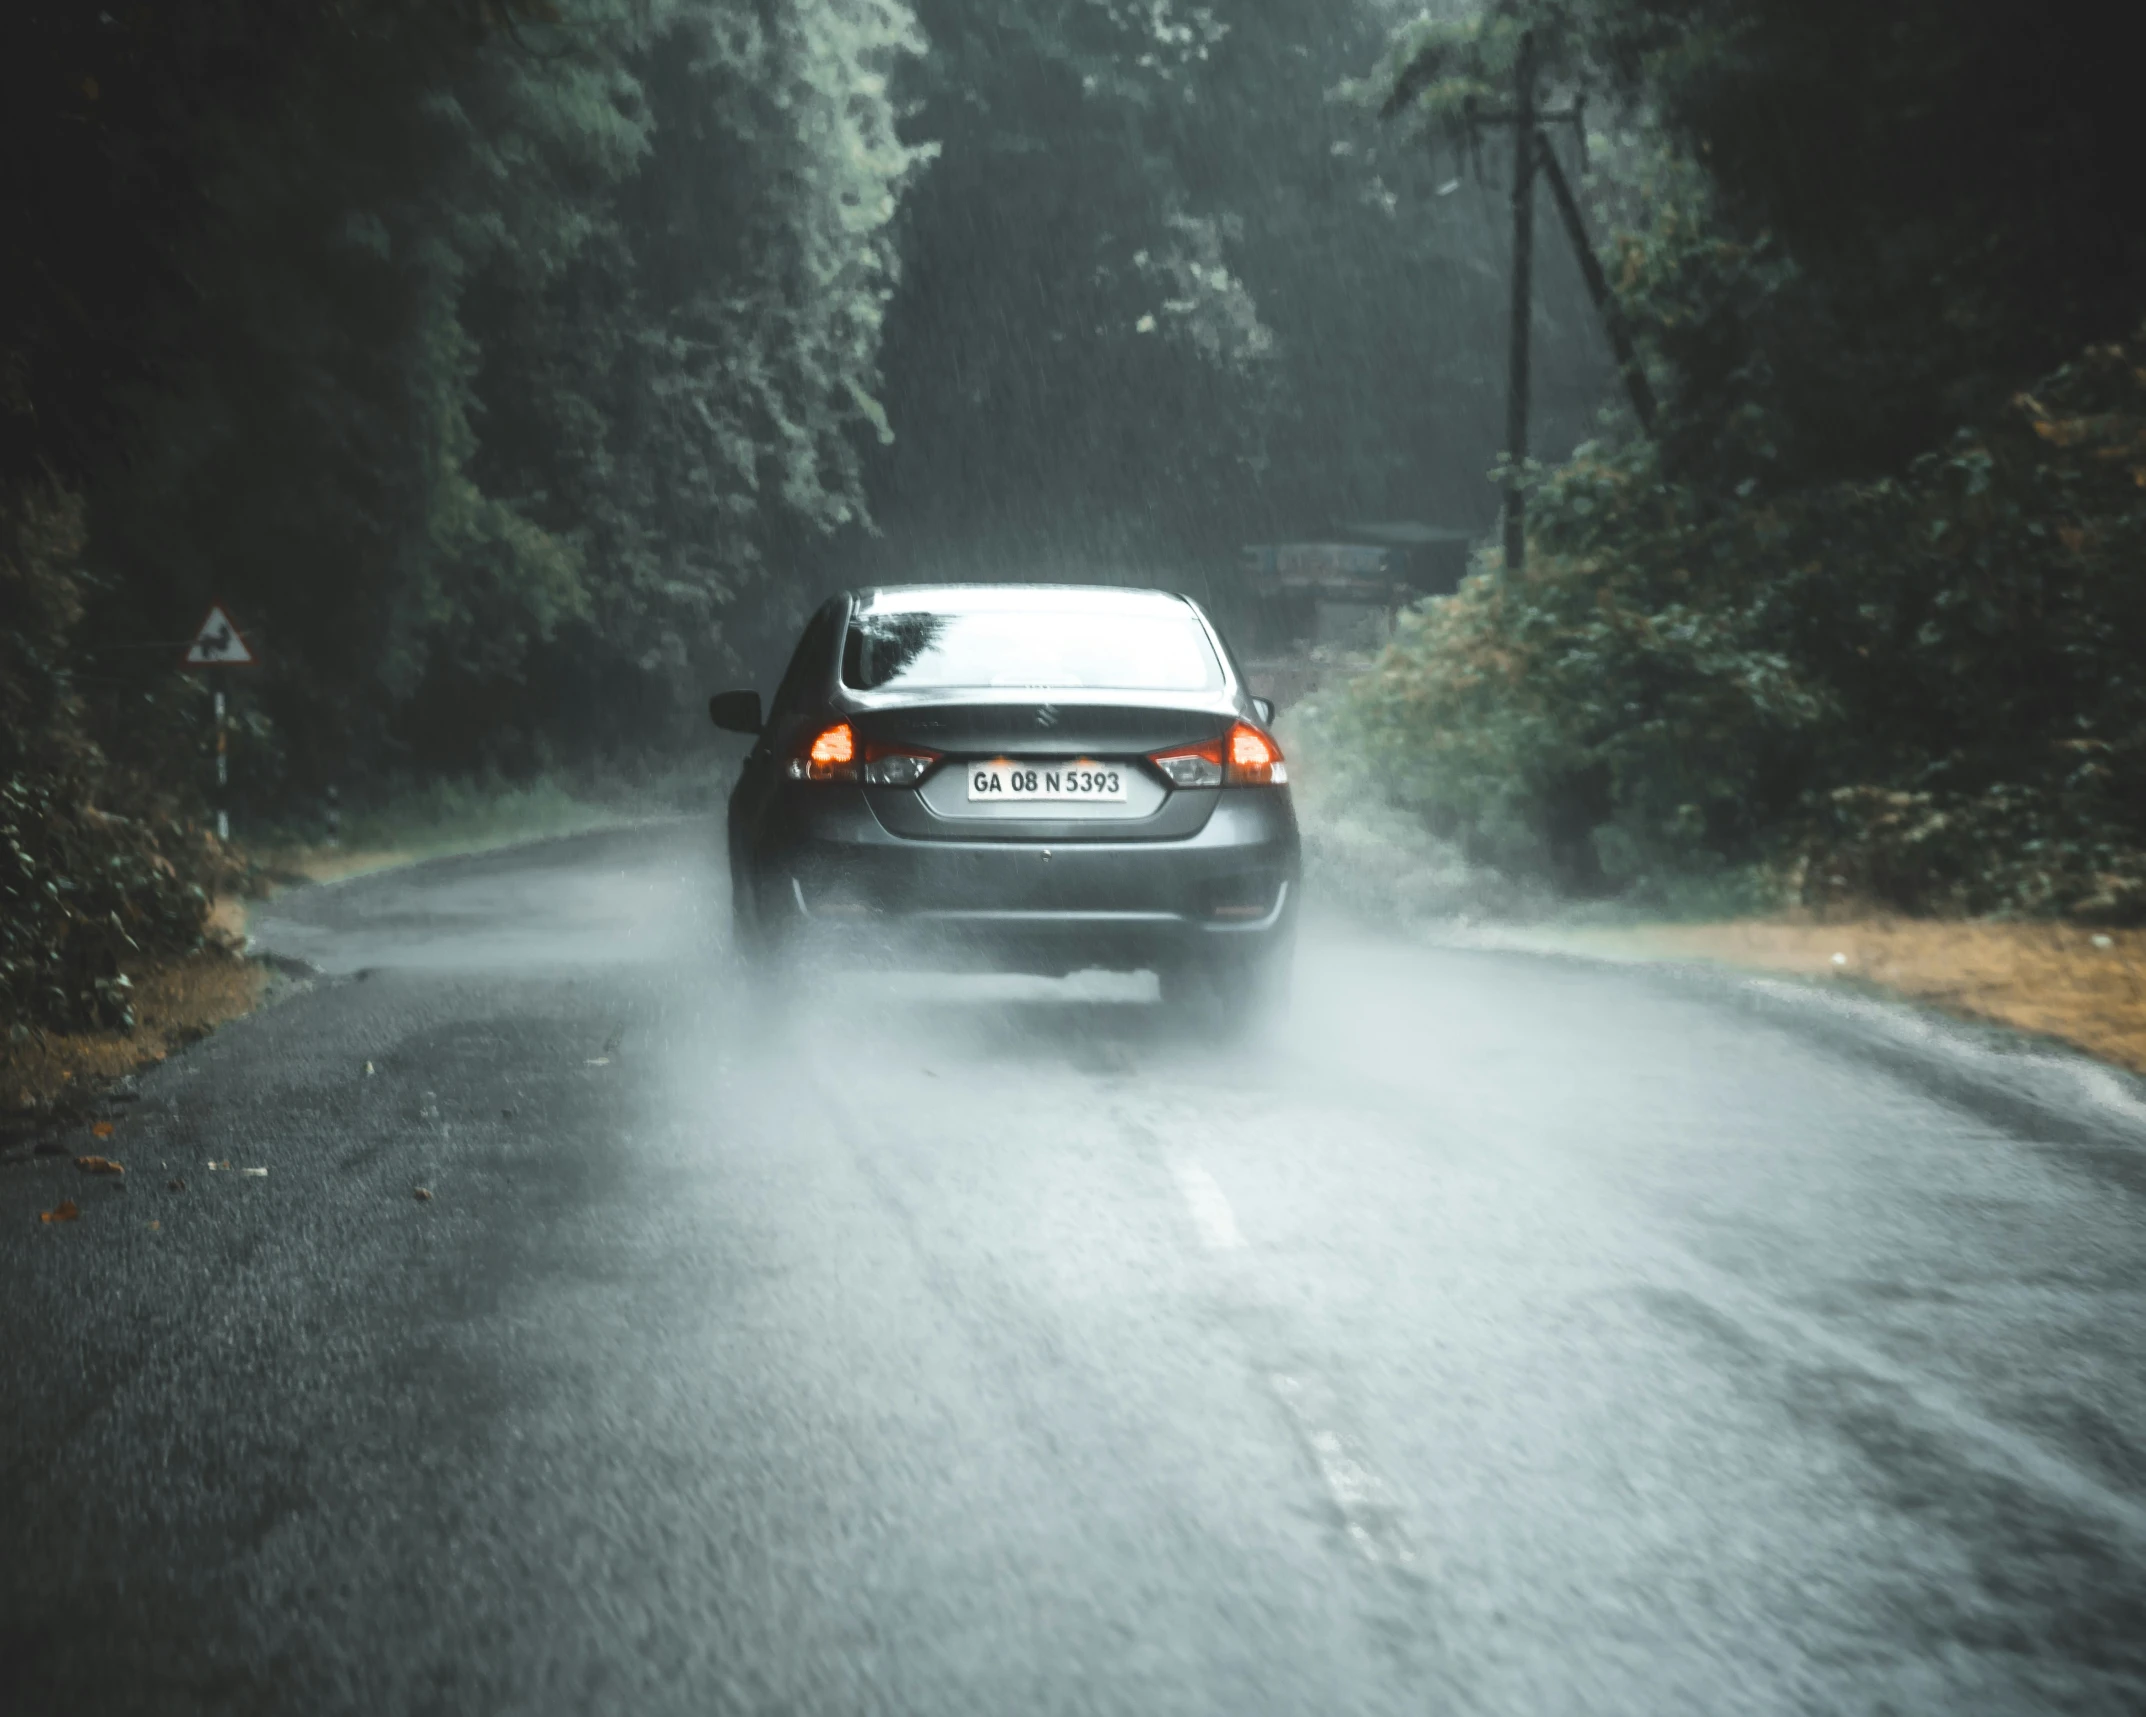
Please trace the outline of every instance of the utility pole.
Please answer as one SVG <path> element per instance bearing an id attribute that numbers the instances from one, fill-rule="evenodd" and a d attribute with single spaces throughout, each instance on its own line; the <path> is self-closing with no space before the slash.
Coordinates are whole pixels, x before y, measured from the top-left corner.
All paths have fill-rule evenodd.
<path id="1" fill-rule="evenodd" d="M 1588 237 L 1578 202 L 1545 132 L 1538 130 L 1535 137 L 1540 162 L 1592 299 L 1602 319 L 1635 415 L 1646 435 L 1654 434 L 1656 406 L 1648 379 L 1631 340 L 1629 327 L 1609 288 L 1602 266 Z M 1582 151 L 1584 169 L 1584 131 Z"/>
<path id="2" fill-rule="evenodd" d="M 1512 191 L 1513 241 L 1506 448 L 1508 467 L 1504 508 L 1504 564 L 1509 573 L 1523 568 L 1525 556 L 1525 499 L 1521 476 L 1528 449 L 1534 205 L 1533 189 L 1537 162 L 1536 57 L 1532 31 L 1521 37 L 1515 71 L 1515 99 L 1512 121 L 1515 129 L 1514 174 Z"/>
<path id="3" fill-rule="evenodd" d="M 1471 97 L 1464 107 L 1471 151 L 1480 126 L 1510 126 L 1515 140 L 1511 202 L 1513 222 L 1506 447 L 1507 472 L 1503 508 L 1503 558 L 1507 571 L 1520 571 L 1526 562 L 1524 468 L 1528 458 L 1534 229 L 1534 182 L 1538 169 L 1549 178 L 1553 197 L 1594 305 L 1603 320 L 1621 378 L 1643 432 L 1653 435 L 1657 408 L 1628 326 L 1586 233 L 1578 202 L 1544 129 L 1552 123 L 1571 123 L 1578 139 L 1582 173 L 1586 170 L 1585 102 L 1577 95 L 1564 107 L 1543 107 L 1538 98 L 1540 63 L 1533 31 L 1522 34 L 1515 57 L 1513 98 L 1510 107 L 1482 108 Z M 1406 70 L 1381 111 L 1390 118 L 1412 100 L 1438 71 L 1419 72 L 1420 63 Z"/>

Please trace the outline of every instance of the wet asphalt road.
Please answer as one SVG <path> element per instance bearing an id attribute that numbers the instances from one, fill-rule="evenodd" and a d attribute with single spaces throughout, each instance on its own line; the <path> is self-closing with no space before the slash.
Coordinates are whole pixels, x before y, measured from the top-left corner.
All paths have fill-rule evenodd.
<path id="1" fill-rule="evenodd" d="M 52 1161 L 0 1165 L 0 1711 L 290 1713 L 2139 1713 L 2146 1689 L 2146 1106 L 2113 1076 L 1790 986 L 1417 944 L 1334 925 L 1308 928 L 1294 1021 L 1275 1045 L 1219 1049 L 1159 1014 L 1146 980 L 829 980 L 786 1022 L 757 1017 L 728 961 L 713 827 L 685 821 L 454 861 L 292 895 L 256 920 L 263 944 L 325 975 L 156 1071 L 103 1146 L 130 1166 L 124 1192 Z M 69 1227 L 34 1220 L 65 1192 L 85 1207 Z"/>

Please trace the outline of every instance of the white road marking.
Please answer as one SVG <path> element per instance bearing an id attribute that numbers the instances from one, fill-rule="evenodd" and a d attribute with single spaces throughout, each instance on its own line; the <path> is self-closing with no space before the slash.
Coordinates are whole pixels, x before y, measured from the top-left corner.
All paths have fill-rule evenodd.
<path id="1" fill-rule="evenodd" d="M 1343 1420 L 1330 1389 L 1317 1378 L 1277 1372 L 1267 1378 L 1310 1457 L 1337 1512 L 1351 1548 L 1373 1565 L 1406 1568 L 1418 1559 L 1403 1525 L 1400 1502 L 1362 1451 L 1338 1428 Z M 1214 1252 L 1242 1251 L 1248 1246 L 1226 1194 L 1199 1163 L 1181 1158 L 1171 1164 L 1171 1171 L 1203 1244 Z"/>
<path id="2" fill-rule="evenodd" d="M 1328 1391 L 1315 1383 L 1287 1373 L 1273 1373 L 1268 1379 L 1313 1461 L 1338 1512 L 1351 1547 L 1375 1565 L 1407 1567 L 1415 1563 L 1417 1555 L 1403 1527 L 1398 1500 L 1365 1456 L 1334 1427 L 1336 1417 Z"/>
<path id="3" fill-rule="evenodd" d="M 1196 1163 L 1182 1161 L 1172 1165 L 1172 1171 L 1202 1241 L 1211 1251 L 1243 1250 L 1246 1244 L 1226 1195 L 1210 1174 Z"/>

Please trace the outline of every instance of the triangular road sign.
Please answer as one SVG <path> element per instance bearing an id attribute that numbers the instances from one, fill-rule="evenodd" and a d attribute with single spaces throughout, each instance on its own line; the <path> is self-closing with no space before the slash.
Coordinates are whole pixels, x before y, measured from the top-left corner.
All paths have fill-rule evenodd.
<path id="1" fill-rule="evenodd" d="M 257 658 L 219 604 L 212 607 L 184 656 L 184 664 L 192 666 L 238 666 L 255 664 Z"/>

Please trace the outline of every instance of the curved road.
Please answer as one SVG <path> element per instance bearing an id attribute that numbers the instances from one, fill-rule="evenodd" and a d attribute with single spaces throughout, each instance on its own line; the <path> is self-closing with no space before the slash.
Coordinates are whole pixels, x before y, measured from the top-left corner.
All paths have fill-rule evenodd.
<path id="1" fill-rule="evenodd" d="M 2135 1086 L 2091 1067 L 1792 985 L 1418 944 L 1332 925 L 1308 930 L 1294 1020 L 1275 1043 L 1218 1049 L 1161 1017 L 1145 980 L 825 980 L 785 1020 L 756 1017 L 727 958 L 715 830 L 695 820 L 573 839 L 300 892 L 261 917 L 260 943 L 321 975 L 145 1078 L 104 1149 L 130 1166 L 124 1192 L 49 1159 L 0 1166 L 0 1711 L 12 1713 L 1219 1713 L 2136 1713 L 2146 1708 L 2146 1115 Z M 85 1207 L 67 1228 L 34 1221 L 63 1192 Z"/>

